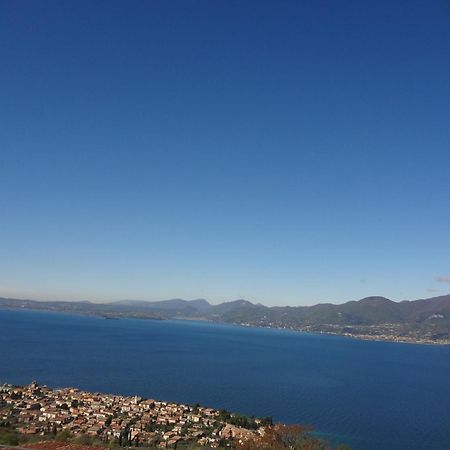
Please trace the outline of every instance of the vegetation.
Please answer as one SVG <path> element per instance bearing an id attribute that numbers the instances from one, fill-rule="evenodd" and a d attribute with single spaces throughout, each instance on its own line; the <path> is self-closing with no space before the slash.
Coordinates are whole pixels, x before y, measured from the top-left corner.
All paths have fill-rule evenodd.
<path id="1" fill-rule="evenodd" d="M 251 417 L 233 413 L 233 414 L 225 410 L 221 410 L 218 419 L 230 424 L 240 427 L 248 429 L 255 430 L 260 427 L 272 424 L 272 418 L 270 417 L 259 419 L 252 416 Z"/>
<path id="2" fill-rule="evenodd" d="M 60 441 L 67 441 L 71 439 L 72 437 L 71 432 L 70 434 L 69 430 L 63 430 L 56 434 L 55 439 L 55 440 Z"/>
<path id="3" fill-rule="evenodd" d="M 20 433 L 10 426 L 0 425 L 0 445 L 16 446 L 27 443 L 44 440 L 53 440 L 64 442 L 71 442 L 82 445 L 93 446 L 106 446 L 105 442 L 95 437 L 86 435 L 80 435 L 74 436 L 67 430 L 63 430 L 57 433 L 47 434 L 44 438 L 39 435 L 25 435 Z M 114 444 L 109 448 L 116 448 Z"/>
<path id="4" fill-rule="evenodd" d="M 327 442 L 314 436 L 311 428 L 300 425 L 283 425 L 279 424 L 274 426 L 268 426 L 263 436 L 255 435 L 255 438 L 241 443 L 236 443 L 230 447 L 230 444 L 219 447 L 218 450 L 232 449 L 241 450 L 332 450 L 331 445 Z M 112 440 L 106 443 L 97 438 L 86 435 L 79 435 L 75 437 L 66 430 L 64 430 L 52 437 L 58 441 L 71 442 L 82 445 L 91 446 L 106 446 L 110 449 L 127 448 L 132 448 L 126 440 L 121 444 L 119 440 Z M 36 440 L 41 440 L 43 437 L 22 435 L 10 427 L 0 426 L 0 445 L 16 446 Z M 180 442 L 174 447 L 178 450 L 209 450 L 208 446 L 201 447 L 197 444 L 189 442 Z M 150 445 L 139 447 L 143 450 L 156 450 L 159 446 L 148 444 Z M 347 446 L 341 445 L 335 450 L 350 450 Z M 44 440 L 50 440 L 52 436 L 47 434 Z M 236 419 L 239 423 L 243 416 L 236 416 Z M 229 414 L 225 410 L 223 414 Z"/>
<path id="5" fill-rule="evenodd" d="M 311 434 L 312 428 L 299 425 L 285 425 L 279 424 L 267 428 L 263 436 L 257 436 L 252 440 L 248 440 L 238 447 L 244 450 L 332 450 L 329 443 L 318 438 Z M 344 446 L 339 446 L 337 450 L 351 450 Z"/>
<path id="6" fill-rule="evenodd" d="M 8 427 L 2 427 L 4 426 L 0 427 L 0 444 L 5 445 L 14 446 L 18 445 L 19 441 L 19 433 L 18 433 L 14 430 Z"/>

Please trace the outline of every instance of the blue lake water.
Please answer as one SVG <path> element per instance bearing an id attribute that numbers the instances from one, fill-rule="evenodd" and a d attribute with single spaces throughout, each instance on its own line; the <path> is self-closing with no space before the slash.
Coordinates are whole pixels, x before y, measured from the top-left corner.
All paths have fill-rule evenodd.
<path id="1" fill-rule="evenodd" d="M 294 423 L 313 424 L 318 431 L 361 450 L 400 449 L 450 449 L 450 347 L 415 345 L 361 341 L 338 337 L 298 333 L 281 330 L 257 329 L 188 321 L 113 320 L 53 313 L 0 310 L 0 382 L 26 384 L 34 380 L 52 387 L 75 386 L 85 390 L 142 396 L 171 401 L 194 403 L 259 416 L 272 416 L 275 421 Z"/>

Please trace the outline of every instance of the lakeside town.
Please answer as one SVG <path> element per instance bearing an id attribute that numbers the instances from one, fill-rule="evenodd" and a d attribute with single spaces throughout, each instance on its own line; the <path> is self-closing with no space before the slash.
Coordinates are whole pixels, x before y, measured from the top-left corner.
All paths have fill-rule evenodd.
<path id="1" fill-rule="evenodd" d="M 304 333 L 314 333 L 338 336 L 362 340 L 399 343 L 408 344 L 433 345 L 450 346 L 450 339 L 442 338 L 436 339 L 429 333 L 421 335 L 414 331 L 405 330 L 400 324 L 392 324 L 352 326 L 346 326 L 331 324 L 325 324 L 318 326 L 298 326 L 294 325 L 288 326 L 277 323 L 268 323 L 263 322 L 257 323 L 252 322 L 250 323 L 237 323 L 236 325 L 251 327 L 274 329 L 284 329 Z"/>
<path id="2" fill-rule="evenodd" d="M 192 443 L 210 448 L 231 447 L 264 434 L 264 426 L 270 424 L 270 419 L 251 418 L 200 406 L 158 401 L 137 396 L 129 397 L 108 394 L 92 393 L 73 388 L 54 389 L 34 383 L 24 386 L 0 385 L 0 424 L 14 429 L 23 435 L 32 436 L 82 436 L 112 446 L 135 446 L 167 448 L 174 448 L 183 443 Z"/>

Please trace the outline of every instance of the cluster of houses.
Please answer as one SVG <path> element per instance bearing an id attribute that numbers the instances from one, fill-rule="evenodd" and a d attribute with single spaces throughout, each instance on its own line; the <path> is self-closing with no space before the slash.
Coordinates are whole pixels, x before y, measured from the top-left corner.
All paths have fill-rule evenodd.
<path id="1" fill-rule="evenodd" d="M 227 422 L 218 410 L 203 407 L 157 401 L 136 396 L 131 397 L 85 392 L 75 388 L 53 389 L 33 383 L 25 386 L 0 385 L 0 423 L 7 423 L 16 428 L 21 434 L 56 435 L 69 432 L 71 436 L 89 436 L 107 442 L 113 442 L 120 446 L 143 446 L 156 445 L 162 448 L 176 447 L 179 442 L 192 442 L 212 448 L 237 442 L 242 442 L 264 431 L 262 426 L 257 431 L 235 426 Z M 255 418 L 256 425 L 261 423 Z"/>

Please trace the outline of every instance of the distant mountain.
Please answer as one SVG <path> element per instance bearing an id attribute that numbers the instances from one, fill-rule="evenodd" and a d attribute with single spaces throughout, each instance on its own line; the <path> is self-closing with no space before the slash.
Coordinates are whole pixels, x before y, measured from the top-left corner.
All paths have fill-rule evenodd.
<path id="1" fill-rule="evenodd" d="M 204 299 L 193 300 L 175 299 L 168 299 L 170 300 L 154 301 L 132 300 L 121 300 L 112 303 L 117 304 L 132 306 L 136 306 L 148 308 L 169 309 L 178 309 L 183 308 L 188 305 L 197 305 L 200 307 L 207 306 L 208 308 L 212 306 Z"/>
<path id="2" fill-rule="evenodd" d="M 338 305 L 328 303 L 311 306 L 286 307 L 268 307 L 241 299 L 214 305 L 203 299 L 190 300 L 174 299 L 159 301 L 124 300 L 110 303 L 74 302 L 47 302 L 28 300 L 0 298 L 0 308 L 23 308 L 65 312 L 112 317 L 122 317 L 154 319 L 206 319 L 212 321 L 254 326 L 272 327 L 314 332 L 322 332 L 376 339 L 450 343 L 450 295 L 411 301 L 395 302 L 384 297 L 374 296 Z"/>
<path id="3" fill-rule="evenodd" d="M 221 316 L 237 310 L 250 308 L 251 309 L 257 306 L 246 300 L 240 299 L 234 301 L 226 302 L 213 306 L 211 311 L 213 315 Z M 261 307 L 265 308 L 264 306 Z"/>

